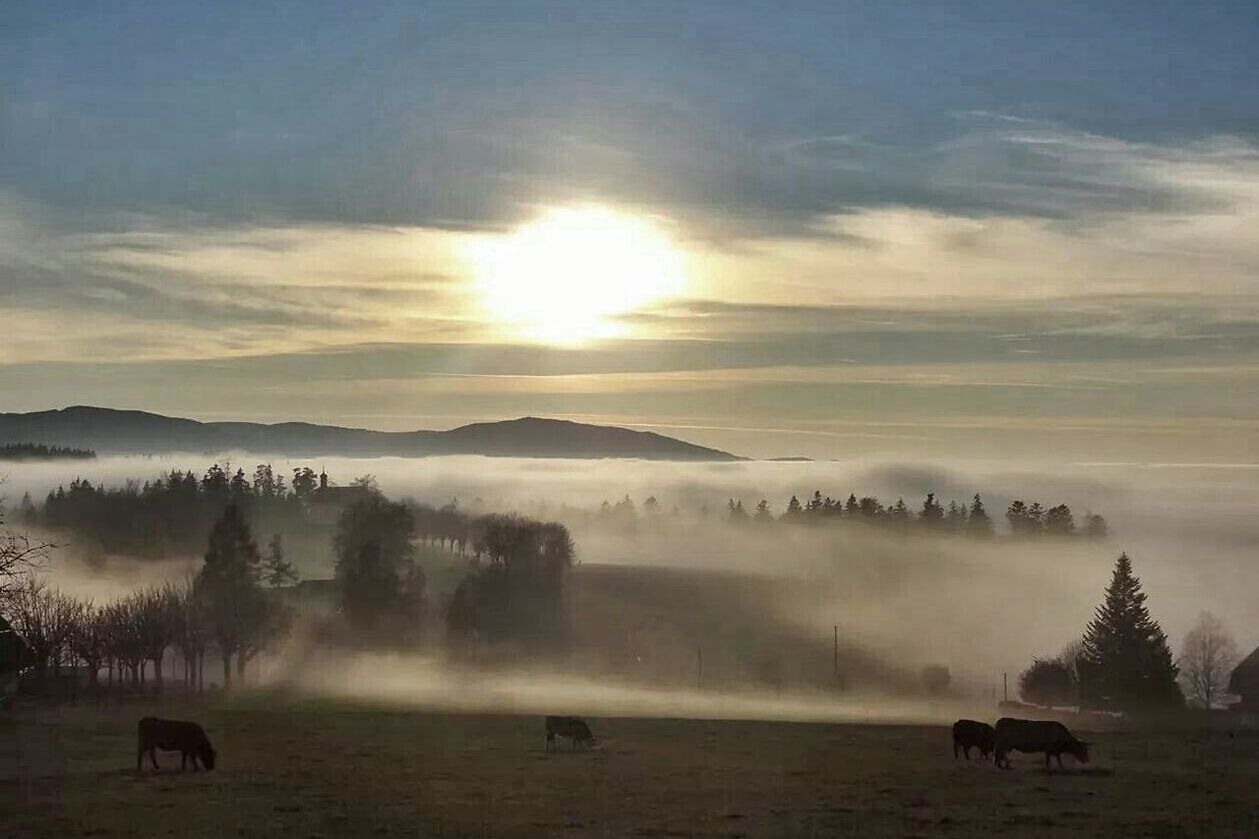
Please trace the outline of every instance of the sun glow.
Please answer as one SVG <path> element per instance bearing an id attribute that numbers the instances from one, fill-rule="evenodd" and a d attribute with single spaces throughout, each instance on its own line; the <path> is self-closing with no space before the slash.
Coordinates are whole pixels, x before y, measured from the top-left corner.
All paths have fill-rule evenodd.
<path id="1" fill-rule="evenodd" d="M 575 344 L 594 339 L 624 336 L 632 329 L 617 317 L 682 291 L 686 283 L 684 257 L 656 221 L 599 206 L 553 208 L 509 234 L 478 241 L 468 251 L 484 309 L 494 321 L 514 328 L 521 338 L 553 344 Z"/>

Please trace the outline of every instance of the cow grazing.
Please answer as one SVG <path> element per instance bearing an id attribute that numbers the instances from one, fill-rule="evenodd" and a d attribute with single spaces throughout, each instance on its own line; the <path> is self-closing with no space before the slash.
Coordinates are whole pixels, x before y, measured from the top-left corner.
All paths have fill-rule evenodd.
<path id="1" fill-rule="evenodd" d="M 190 757 L 195 771 L 198 767 L 198 760 L 206 770 L 214 770 L 216 753 L 201 726 L 194 722 L 169 720 L 145 716 L 138 725 L 137 772 L 142 771 L 142 756 L 148 752 L 154 770 L 160 769 L 156 759 L 156 750 L 181 752 L 181 771 L 185 770 Z"/>
<path id="2" fill-rule="evenodd" d="M 976 747 L 984 759 L 988 759 L 993 751 L 995 734 L 993 727 L 983 722 L 965 719 L 961 719 L 954 723 L 952 730 L 953 740 L 953 751 L 955 760 L 960 749 L 968 761 L 970 748 Z"/>
<path id="3" fill-rule="evenodd" d="M 545 718 L 546 748 L 549 752 L 555 745 L 557 736 L 569 738 L 574 748 L 580 744 L 591 748 L 595 743 L 595 739 L 588 725 L 581 718 L 566 716 L 548 716 Z"/>
<path id="4" fill-rule="evenodd" d="M 1081 763 L 1089 763 L 1088 743 L 1075 738 L 1062 723 L 1050 721 L 1034 721 L 1006 717 L 998 720 L 995 729 L 995 764 L 1010 769 L 1009 751 L 1028 753 L 1044 752 L 1045 764 L 1049 768 L 1051 758 L 1056 758 L 1061 769 L 1063 753 L 1070 754 Z"/>

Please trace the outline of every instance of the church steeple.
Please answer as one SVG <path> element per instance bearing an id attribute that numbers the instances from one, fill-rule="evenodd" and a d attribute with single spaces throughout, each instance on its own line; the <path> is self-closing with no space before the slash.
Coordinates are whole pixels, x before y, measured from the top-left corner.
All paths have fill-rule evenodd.
<path id="1" fill-rule="evenodd" d="M 320 478 L 320 489 L 328 489 L 328 477 L 325 470 L 321 469 Z"/>

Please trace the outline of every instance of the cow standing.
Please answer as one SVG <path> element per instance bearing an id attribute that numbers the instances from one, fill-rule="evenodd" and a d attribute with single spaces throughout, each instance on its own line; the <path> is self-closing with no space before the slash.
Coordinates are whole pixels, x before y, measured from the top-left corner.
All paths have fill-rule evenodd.
<path id="1" fill-rule="evenodd" d="M 1081 763 L 1089 763 L 1088 742 L 1076 739 L 1062 723 L 1051 721 L 1034 721 L 1006 717 L 998 720 L 995 729 L 995 762 L 998 767 L 1010 768 L 1009 752 L 1036 753 L 1042 751 L 1045 755 L 1045 766 L 1049 768 L 1051 758 L 1056 758 L 1061 769 L 1063 753 L 1070 754 Z"/>
<path id="2" fill-rule="evenodd" d="M 954 723 L 952 730 L 954 759 L 958 756 L 959 749 L 969 761 L 969 750 L 973 747 L 978 748 L 981 755 L 986 761 L 992 753 L 994 748 L 995 733 L 992 726 L 982 722 L 966 719 L 961 719 Z"/>
<path id="3" fill-rule="evenodd" d="M 181 771 L 185 770 L 190 757 L 195 771 L 198 767 L 198 760 L 206 770 L 214 770 L 216 753 L 202 727 L 195 722 L 168 720 L 145 716 L 138 724 L 137 763 L 137 772 L 141 772 L 143 755 L 148 752 L 154 770 L 160 769 L 156 759 L 156 750 L 181 752 Z"/>

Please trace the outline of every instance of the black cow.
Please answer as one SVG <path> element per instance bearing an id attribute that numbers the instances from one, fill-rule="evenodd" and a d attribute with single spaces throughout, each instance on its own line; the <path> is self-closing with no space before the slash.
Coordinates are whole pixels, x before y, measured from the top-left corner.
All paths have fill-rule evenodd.
<path id="1" fill-rule="evenodd" d="M 978 748 L 983 758 L 987 760 L 993 751 L 995 733 L 993 727 L 985 723 L 967 719 L 961 719 L 954 723 L 952 730 L 953 738 L 953 751 L 955 760 L 960 749 L 969 761 L 969 749 L 973 747 Z"/>
<path id="2" fill-rule="evenodd" d="M 206 770 L 214 770 L 216 753 L 202 727 L 194 722 L 169 720 L 145 716 L 138 724 L 137 772 L 141 771 L 143 754 L 148 751 L 153 768 L 160 769 L 156 759 L 156 749 L 181 752 L 181 771 L 186 769 L 188 758 L 192 759 L 194 771 L 198 768 L 198 759 Z"/>
<path id="3" fill-rule="evenodd" d="M 1051 721 L 1034 721 L 1006 717 L 998 720 L 995 729 L 995 764 L 1010 769 L 1009 751 L 1028 753 L 1044 752 L 1045 764 L 1049 768 L 1051 758 L 1056 758 L 1061 769 L 1063 753 L 1071 754 L 1080 763 L 1089 763 L 1088 742 L 1077 740 L 1062 723 Z"/>
<path id="4" fill-rule="evenodd" d="M 545 720 L 546 742 L 546 749 L 549 750 L 555 746 L 555 738 L 559 736 L 569 738 L 574 748 L 579 744 L 589 747 L 594 745 L 595 739 L 588 725 L 580 718 L 568 716 L 547 716 Z"/>

